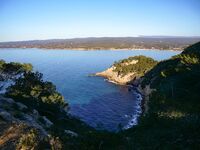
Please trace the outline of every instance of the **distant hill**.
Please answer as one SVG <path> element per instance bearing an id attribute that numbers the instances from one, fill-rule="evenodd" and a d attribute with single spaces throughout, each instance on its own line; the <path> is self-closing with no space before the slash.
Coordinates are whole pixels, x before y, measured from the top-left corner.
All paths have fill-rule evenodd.
<path id="1" fill-rule="evenodd" d="M 93 37 L 89 38 L 82 38 L 66 39 L 62 39 L 40 40 L 27 41 L 5 42 L 0 42 L 0 48 L 36 48 L 55 49 L 73 49 L 88 50 L 97 49 L 95 50 L 110 49 L 157 49 L 164 50 L 162 49 L 171 50 L 182 50 L 190 45 L 200 41 L 200 37 L 186 37 L 166 36 L 142 36 L 138 37 L 105 37 L 97 38 Z"/>

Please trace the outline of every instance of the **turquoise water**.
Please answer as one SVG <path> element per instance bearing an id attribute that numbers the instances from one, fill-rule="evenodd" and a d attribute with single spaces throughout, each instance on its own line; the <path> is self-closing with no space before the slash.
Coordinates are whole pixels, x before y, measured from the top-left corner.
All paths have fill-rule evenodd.
<path id="1" fill-rule="evenodd" d="M 66 100 L 70 105 L 70 113 L 73 115 L 78 117 L 87 123 L 92 126 L 100 129 L 115 130 L 120 126 L 118 125 L 125 126 L 130 119 L 129 116 L 135 113 L 136 107 L 136 95 L 132 92 L 128 91 L 127 87 L 123 86 L 118 86 L 114 84 L 107 82 L 101 77 L 88 77 L 88 73 L 89 74 L 97 72 L 102 71 L 111 66 L 113 62 L 131 56 L 139 55 L 143 55 L 151 57 L 157 60 L 163 60 L 168 58 L 179 53 L 174 51 L 142 50 L 133 50 L 135 51 L 127 50 L 119 50 L 113 51 L 109 50 L 93 51 L 85 51 L 63 50 L 54 50 L 32 49 L 0 49 L 0 59 L 3 59 L 7 61 L 13 61 L 26 63 L 30 63 L 34 66 L 34 70 L 36 70 L 44 74 L 44 79 L 51 81 L 57 86 L 58 91 L 62 93 Z"/>

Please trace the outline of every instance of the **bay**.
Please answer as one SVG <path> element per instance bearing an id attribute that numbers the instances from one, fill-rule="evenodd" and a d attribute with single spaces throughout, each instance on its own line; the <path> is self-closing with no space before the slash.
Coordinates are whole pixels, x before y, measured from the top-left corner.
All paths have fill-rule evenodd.
<path id="1" fill-rule="evenodd" d="M 64 96 L 70 107 L 70 114 L 79 118 L 88 124 L 98 129 L 105 129 L 111 131 L 116 131 L 119 127 L 124 126 L 129 122 L 130 116 L 136 114 L 137 101 L 135 92 L 130 92 L 126 86 L 120 86 L 106 81 L 100 77 L 88 77 L 89 74 L 102 71 L 111 66 L 114 62 L 131 56 L 142 55 L 148 56 L 160 61 L 171 57 L 172 56 L 180 53 L 180 51 L 158 50 L 95 50 L 91 51 L 71 50 L 49 50 L 32 48 L 34 49 L 16 49 L 0 49 L 0 58 L 8 62 L 12 62 L 31 63 L 36 71 L 43 73 L 44 80 L 52 81 L 56 86 L 58 91 Z"/>

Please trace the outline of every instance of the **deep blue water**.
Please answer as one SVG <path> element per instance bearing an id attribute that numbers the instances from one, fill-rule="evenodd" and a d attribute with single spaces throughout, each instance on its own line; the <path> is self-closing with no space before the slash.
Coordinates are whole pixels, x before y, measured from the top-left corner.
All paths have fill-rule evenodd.
<path id="1" fill-rule="evenodd" d="M 112 50 L 90 51 L 59 50 L 28 49 L 0 49 L 0 59 L 4 59 L 6 61 L 13 61 L 26 63 L 30 63 L 34 66 L 34 70 L 36 70 L 44 74 L 44 79 L 51 81 L 57 86 L 58 91 L 62 93 L 67 101 L 70 105 L 70 113 L 78 117 L 87 123 L 94 127 L 101 128 L 109 130 L 116 130 L 120 124 L 123 126 L 127 124 L 130 119 L 128 116 L 134 114 L 136 110 L 136 96 L 133 92 L 129 92 L 126 86 L 120 86 L 107 82 L 101 77 L 88 77 L 88 73 L 89 74 L 97 72 L 102 71 L 111 66 L 113 62 L 131 56 L 139 55 L 143 55 L 151 57 L 157 60 L 161 60 L 169 58 L 174 55 L 178 54 L 179 52 L 172 51 L 144 50 L 135 50 L 133 51 L 129 50 L 125 51 L 121 50 L 111 51 Z"/>

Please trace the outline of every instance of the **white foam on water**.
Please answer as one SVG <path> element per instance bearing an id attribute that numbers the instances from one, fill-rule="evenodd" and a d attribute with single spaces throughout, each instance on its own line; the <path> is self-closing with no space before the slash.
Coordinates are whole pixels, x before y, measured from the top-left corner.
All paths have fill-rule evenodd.
<path id="1" fill-rule="evenodd" d="M 138 124 L 138 119 L 142 112 L 141 103 L 142 99 L 142 95 L 138 93 L 136 95 L 137 101 L 135 109 L 136 107 L 136 114 L 131 115 L 131 118 L 126 126 L 123 127 L 124 130 L 128 129 Z"/>

